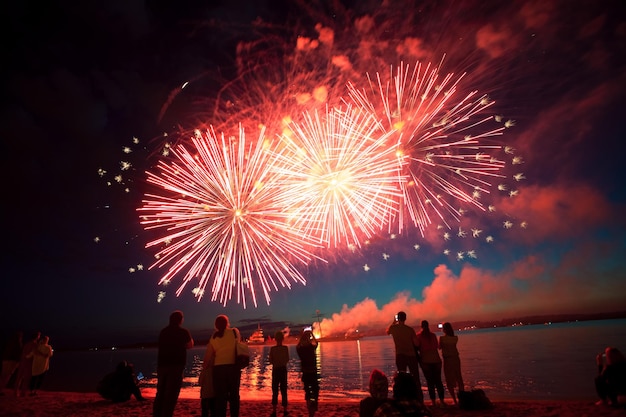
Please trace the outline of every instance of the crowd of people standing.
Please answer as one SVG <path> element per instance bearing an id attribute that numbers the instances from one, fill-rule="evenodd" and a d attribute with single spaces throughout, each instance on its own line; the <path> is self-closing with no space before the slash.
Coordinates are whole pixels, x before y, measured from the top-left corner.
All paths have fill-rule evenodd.
<path id="1" fill-rule="evenodd" d="M 393 378 L 393 398 L 388 398 L 390 382 L 378 368 L 371 371 L 369 389 L 371 395 L 360 403 L 360 417 L 381 417 L 399 415 L 431 415 L 425 404 L 419 370 L 423 373 L 432 407 L 445 407 L 445 395 L 442 372 L 448 392 L 454 404 L 467 395 L 462 375 L 458 339 L 450 322 L 440 325 L 444 335 L 437 337 L 426 320 L 421 321 L 419 331 L 406 324 L 406 312 L 400 311 L 386 330 L 392 336 L 394 344 L 396 372 Z M 231 326 L 227 315 L 217 315 L 214 324 L 214 330 L 207 344 L 199 380 L 201 399 L 201 417 L 239 416 L 240 406 L 240 385 L 242 368 L 237 361 L 239 343 L 242 339 L 239 330 Z M 195 345 L 189 330 L 183 327 L 184 314 L 178 310 L 171 313 L 168 325 L 159 333 L 157 360 L 157 386 L 153 409 L 153 416 L 172 416 L 181 390 L 187 359 L 187 351 Z M 49 337 L 37 333 L 24 342 L 22 332 L 16 332 L 4 349 L 0 384 L 1 392 L 11 382 L 17 396 L 36 395 L 42 384 L 54 352 L 49 343 Z M 600 404 L 616 406 L 623 404 L 626 397 L 626 358 L 617 348 L 609 347 L 597 356 L 598 375 L 595 382 Z M 300 362 L 301 380 L 309 417 L 314 417 L 319 408 L 320 376 L 317 361 L 318 341 L 310 328 L 303 330 L 295 348 Z M 287 366 L 290 360 L 288 347 L 283 345 L 283 332 L 277 332 L 274 338 L 276 344 L 269 351 L 268 362 L 272 367 L 272 417 L 277 416 L 278 398 L 280 393 L 283 416 L 289 415 Z M 98 390 L 102 396 L 115 402 L 127 401 L 133 394 L 140 402 L 145 399 L 138 388 L 132 365 L 123 360 L 108 380 L 121 383 L 99 385 Z M 123 385 L 125 390 L 116 390 Z"/>
<path id="2" fill-rule="evenodd" d="M 406 324 L 406 313 L 400 310 L 386 332 L 393 337 L 396 353 L 395 360 L 398 373 L 393 380 L 394 401 L 387 401 L 388 380 L 380 370 L 373 370 L 370 390 L 373 396 L 361 405 L 361 416 L 385 416 L 385 408 L 389 412 L 395 407 L 404 412 L 414 406 L 426 411 L 419 373 L 420 367 L 425 378 L 432 405 L 444 405 L 444 391 L 442 379 L 442 366 L 448 390 L 453 400 L 457 402 L 457 392 L 464 390 L 459 354 L 456 347 L 458 340 L 449 322 L 444 325 L 444 335 L 439 338 L 431 331 L 428 321 L 421 321 L 421 330 L 417 332 Z M 202 417 L 225 417 L 228 411 L 230 416 L 238 417 L 240 409 L 240 393 L 241 368 L 237 363 L 237 345 L 242 339 L 238 329 L 231 326 L 227 315 L 217 315 L 214 324 L 215 329 L 207 344 L 199 379 Z M 187 349 L 193 347 L 193 340 L 188 330 L 182 327 L 183 313 L 175 310 L 170 317 L 170 325 L 162 330 L 159 340 L 159 348 L 157 368 L 158 381 L 153 416 L 172 416 L 181 387 Z M 318 409 L 320 378 L 317 362 L 318 342 L 310 328 L 303 331 L 296 346 L 296 351 L 300 360 L 301 379 L 309 417 L 314 417 Z M 270 350 L 268 361 L 272 366 L 272 417 L 276 417 L 279 392 L 284 416 L 288 416 L 287 365 L 289 361 L 289 350 L 283 344 L 283 334 L 279 331 L 275 337 L 275 345 Z"/>
<path id="3" fill-rule="evenodd" d="M 218 315 L 215 320 L 215 330 L 208 343 L 203 360 L 203 367 L 199 379 L 201 387 L 201 417 L 225 417 L 228 410 L 231 417 L 238 417 L 240 408 L 240 388 L 241 370 L 236 361 L 237 351 L 236 347 L 241 338 L 239 330 L 231 326 L 227 315 Z M 319 388 L 319 375 L 316 352 L 318 343 L 311 330 L 305 330 L 299 338 L 296 348 L 301 364 L 301 375 L 309 417 L 313 417 L 318 410 Z M 289 360 L 289 349 L 282 344 L 284 335 L 278 331 L 275 336 L 276 345 L 270 349 L 268 360 L 272 367 L 272 402 L 273 410 L 272 417 L 276 416 L 279 392 L 283 409 L 283 416 L 289 416 L 288 406 L 287 367 Z"/>
<path id="4" fill-rule="evenodd" d="M 385 409 L 389 410 L 394 407 L 406 409 L 412 403 L 424 405 L 424 398 L 419 371 L 421 369 L 425 379 L 432 406 L 445 406 L 445 393 L 442 378 L 442 366 L 445 377 L 447 387 L 454 404 L 457 404 L 457 393 L 464 390 L 459 353 L 457 347 L 458 338 L 455 334 L 451 324 L 447 322 L 442 326 L 444 334 L 438 338 L 435 333 L 431 331 L 429 321 L 423 320 L 420 325 L 420 329 L 417 333 L 412 327 L 406 324 L 407 316 L 404 311 L 400 311 L 395 316 L 393 321 L 387 329 L 387 334 L 393 337 L 395 349 L 395 360 L 398 373 L 394 379 L 394 401 L 381 401 L 375 409 L 363 402 L 361 406 L 361 416 L 394 415 L 389 413 L 385 414 Z M 380 371 L 376 370 L 376 376 L 380 379 Z M 421 408 L 423 414 L 427 413 L 426 408 Z"/>
<path id="5" fill-rule="evenodd" d="M 242 340 L 238 329 L 231 326 L 227 315 L 218 315 L 214 323 L 215 329 L 207 345 L 199 378 L 201 417 L 225 417 L 228 410 L 231 417 L 238 417 L 240 409 L 240 390 L 241 369 L 237 363 L 237 344 Z M 153 416 L 158 417 L 172 416 L 180 393 L 186 359 L 186 351 L 194 346 L 194 341 L 188 329 L 182 327 L 184 317 L 182 311 L 175 311 L 170 316 L 170 324 L 161 331 L 158 343 L 157 366 L 157 390 L 153 408 Z M 310 417 L 315 415 L 319 393 L 319 378 L 316 355 L 317 342 L 311 331 L 304 331 L 296 348 L 302 364 L 302 379 L 305 390 L 305 397 Z M 277 334 L 276 345 L 270 351 L 269 361 L 273 364 L 272 381 L 272 401 L 275 417 L 279 390 L 282 396 L 283 415 L 288 416 L 287 381 L 287 364 L 289 360 L 289 354 L 286 346 L 282 346 L 282 337 Z"/>

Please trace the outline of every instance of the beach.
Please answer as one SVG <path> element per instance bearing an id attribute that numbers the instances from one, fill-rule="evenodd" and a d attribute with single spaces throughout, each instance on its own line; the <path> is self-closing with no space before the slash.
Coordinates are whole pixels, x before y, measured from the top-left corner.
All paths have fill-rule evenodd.
<path id="1" fill-rule="evenodd" d="M 96 393 L 83 393 L 40 391 L 37 396 L 16 397 L 13 391 L 5 390 L 4 395 L 0 396 L 0 415 L 7 417 L 29 416 L 34 417 L 111 417 L 137 417 L 152 416 L 153 391 L 143 392 L 147 400 L 139 402 L 134 399 L 124 403 L 115 404 L 103 399 Z M 451 404 L 443 408 L 432 408 L 433 417 L 481 416 L 490 417 L 616 417 L 626 415 L 624 408 L 620 409 L 596 405 L 591 401 L 572 400 L 566 401 L 542 400 L 493 400 L 494 409 L 482 411 L 465 411 Z M 317 417 L 359 417 L 359 401 L 352 399 L 343 401 L 339 400 L 320 402 Z M 272 410 L 270 402 L 266 400 L 242 399 L 240 417 L 258 417 L 269 416 Z M 179 398 L 174 417 L 185 417 L 200 416 L 200 400 L 191 398 Z M 290 400 L 289 409 L 291 417 L 308 417 L 305 403 L 300 397 Z M 279 404 L 279 415 L 283 415 Z"/>

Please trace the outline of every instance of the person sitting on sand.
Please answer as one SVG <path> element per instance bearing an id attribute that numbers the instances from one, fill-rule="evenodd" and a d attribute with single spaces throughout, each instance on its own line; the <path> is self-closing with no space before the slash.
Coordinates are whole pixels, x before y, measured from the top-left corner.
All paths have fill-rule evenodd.
<path id="1" fill-rule="evenodd" d="M 106 375 L 98 384 L 97 391 L 104 399 L 110 400 L 115 403 L 125 402 L 129 400 L 133 394 L 138 401 L 146 400 L 141 393 L 138 385 L 138 381 L 135 375 L 133 365 L 125 361 L 121 361 L 117 366 L 115 371 Z"/>
<path id="2" fill-rule="evenodd" d="M 360 401 L 359 412 L 359 417 L 373 417 L 376 410 L 382 403 L 388 401 L 388 378 L 383 372 L 378 369 L 373 369 L 370 375 L 369 384 L 369 388 L 370 396 Z"/>
<path id="3" fill-rule="evenodd" d="M 430 412 L 419 398 L 417 385 L 411 374 L 400 372 L 394 377 L 393 394 L 393 400 L 384 402 L 380 405 L 374 414 L 374 417 L 396 417 L 405 416 L 428 417 L 433 416 Z"/>
<path id="4" fill-rule="evenodd" d="M 595 385 L 597 393 L 601 399 L 595 404 L 618 406 L 620 405 L 620 396 L 625 403 L 626 391 L 626 360 L 622 352 L 616 348 L 612 347 L 607 347 L 604 352 L 597 355 L 596 360 L 598 367 L 598 375 L 595 379 Z"/>

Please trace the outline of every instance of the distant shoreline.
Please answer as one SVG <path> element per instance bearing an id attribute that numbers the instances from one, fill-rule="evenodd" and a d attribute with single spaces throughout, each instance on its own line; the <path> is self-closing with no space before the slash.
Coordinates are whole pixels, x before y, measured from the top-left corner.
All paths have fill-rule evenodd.
<path id="1" fill-rule="evenodd" d="M 548 323 L 554 324 L 571 322 L 621 319 L 626 318 L 626 311 L 586 314 L 535 315 L 533 316 L 515 317 L 501 320 L 487 321 L 469 320 L 452 322 L 453 327 L 462 331 L 467 331 L 492 328 L 511 327 L 523 325 L 536 325 Z M 144 349 L 157 348 L 157 342 L 135 342 L 116 346 L 108 345 L 81 347 L 63 347 L 59 348 L 55 347 L 56 351 L 78 351 L 101 350 L 115 350 Z M 381 336 L 385 335 L 384 330 L 378 330 L 374 331 L 361 331 L 362 338 Z M 195 340 L 195 346 L 203 346 L 209 343 L 209 339 L 203 339 Z M 246 330 L 243 326 L 238 328 L 243 334 Z M 257 346 L 263 346 L 262 343 Z M 256 329 L 257 325 L 253 327 Z"/>

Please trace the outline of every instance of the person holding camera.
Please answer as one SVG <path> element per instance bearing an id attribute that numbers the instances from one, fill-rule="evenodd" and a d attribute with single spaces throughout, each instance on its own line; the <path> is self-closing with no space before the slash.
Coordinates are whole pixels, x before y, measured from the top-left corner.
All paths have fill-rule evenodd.
<path id="1" fill-rule="evenodd" d="M 300 338 L 296 347 L 297 353 L 301 361 L 301 369 L 302 375 L 301 379 L 303 383 L 309 417 L 313 417 L 318 408 L 319 388 L 319 375 L 317 367 L 316 354 L 316 350 L 318 346 L 318 342 L 310 329 L 305 329 Z"/>
<path id="2" fill-rule="evenodd" d="M 595 389 L 600 398 L 596 405 L 605 405 L 618 406 L 622 403 L 626 403 L 626 360 L 622 352 L 616 348 L 612 347 L 607 347 L 604 353 L 597 354 L 596 361 L 598 368 L 598 374 L 595 380 Z"/>
<path id="3" fill-rule="evenodd" d="M 398 372 L 406 372 L 407 368 L 414 379 L 418 389 L 418 399 L 423 402 L 423 393 L 421 387 L 421 383 L 419 375 L 419 359 L 416 352 L 416 349 L 419 343 L 415 330 L 409 326 L 405 324 L 407 317 L 405 311 L 400 311 L 394 318 L 394 320 L 387 330 L 387 334 L 393 337 L 396 352 L 395 359 Z"/>

